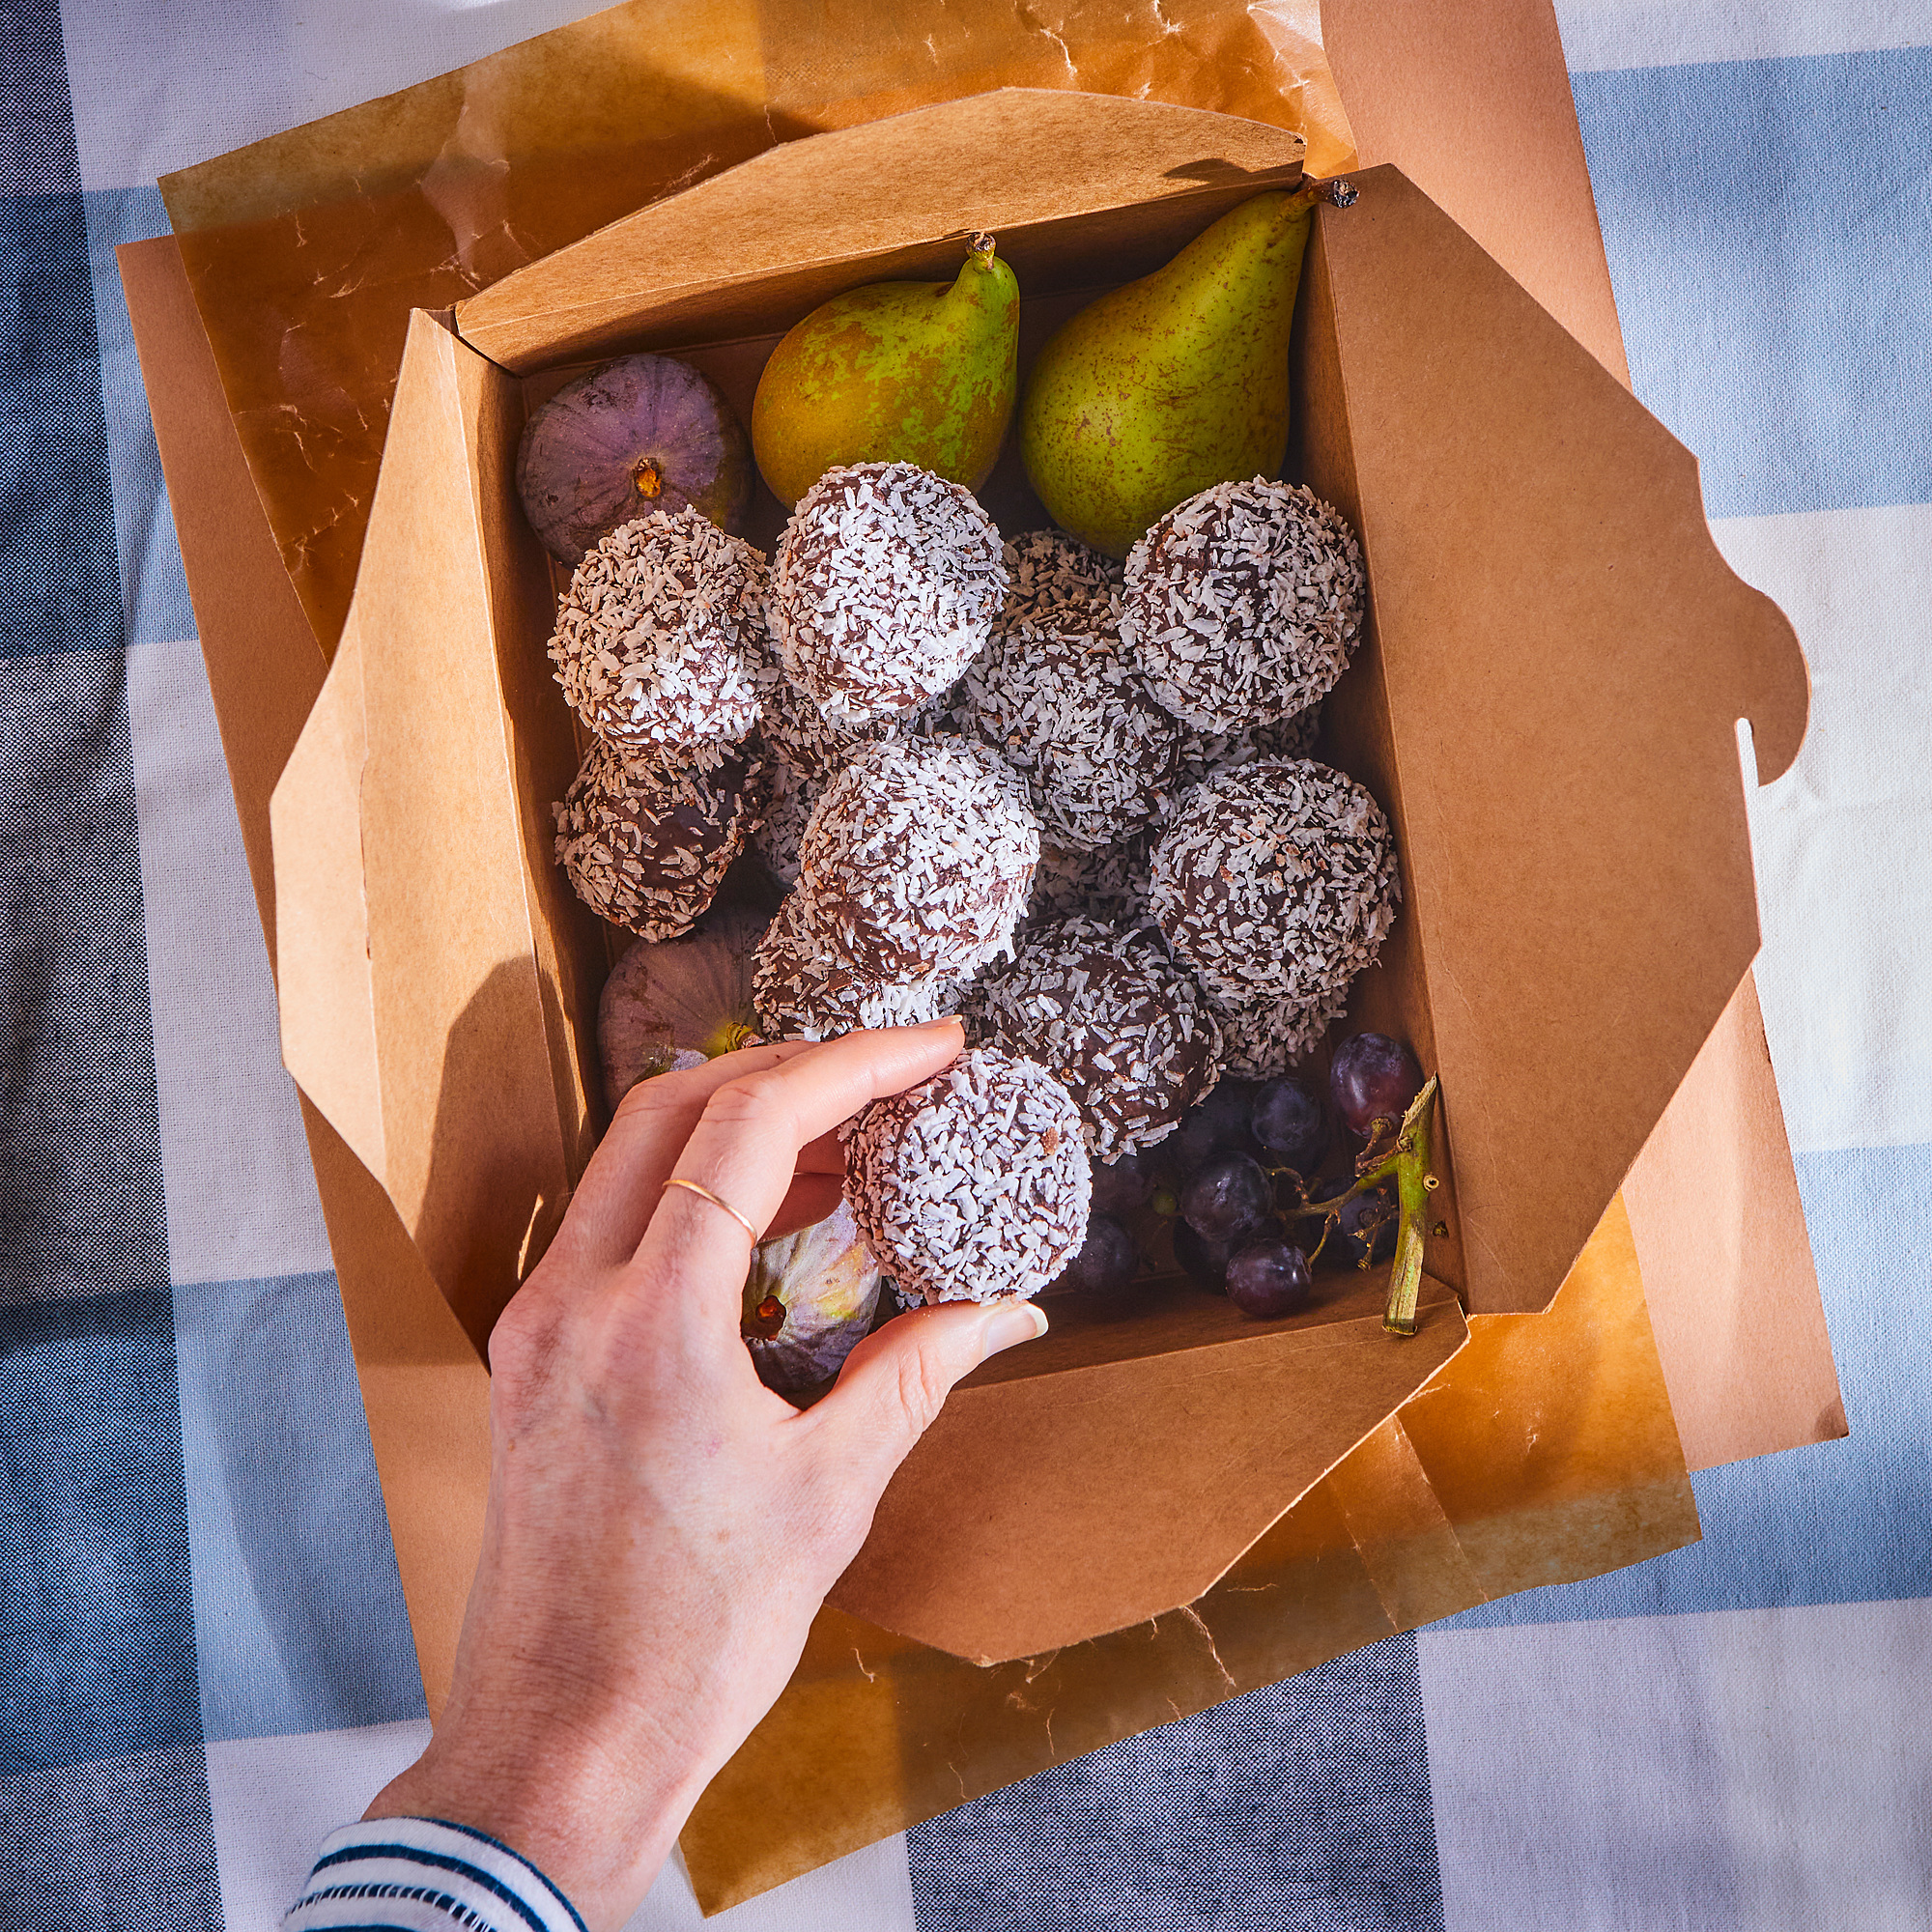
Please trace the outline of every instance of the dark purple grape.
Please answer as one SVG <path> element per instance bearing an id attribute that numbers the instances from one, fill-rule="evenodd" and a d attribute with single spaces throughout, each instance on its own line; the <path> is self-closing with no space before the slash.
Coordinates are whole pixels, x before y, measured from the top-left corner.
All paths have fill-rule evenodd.
<path id="1" fill-rule="evenodd" d="M 1231 1252 L 1228 1243 L 1209 1240 L 1200 1235 L 1184 1221 L 1177 1220 L 1173 1230 L 1173 1243 L 1176 1262 L 1198 1286 L 1223 1293 Z"/>
<path id="2" fill-rule="evenodd" d="M 1366 1140 L 1378 1117 L 1398 1124 L 1425 1083 L 1420 1067 L 1406 1046 L 1383 1035 L 1366 1032 L 1351 1036 L 1336 1048 L 1331 1065 L 1330 1088 L 1338 1114 L 1353 1134 Z"/>
<path id="3" fill-rule="evenodd" d="M 1214 1152 L 1229 1151 L 1254 1155 L 1262 1151 L 1252 1133 L 1251 1115 L 1257 1082 L 1222 1079 L 1211 1093 L 1185 1115 L 1179 1128 L 1151 1151 L 1174 1172 L 1188 1176 Z"/>
<path id="4" fill-rule="evenodd" d="M 1209 1156 L 1184 1182 L 1179 1200 L 1182 1218 L 1209 1240 L 1235 1242 L 1260 1229 L 1269 1220 L 1273 1208 L 1273 1186 L 1265 1171 L 1249 1154 L 1223 1151 Z"/>
<path id="5" fill-rule="evenodd" d="M 1307 1258 L 1300 1248 L 1273 1236 L 1239 1246 L 1227 1263 L 1224 1292 L 1245 1314 L 1265 1320 L 1294 1313 L 1307 1304 L 1312 1293 L 1312 1277 Z"/>
<path id="6" fill-rule="evenodd" d="M 1078 1290 L 1093 1292 L 1116 1292 L 1126 1288 L 1138 1273 L 1140 1257 L 1132 1236 L 1118 1220 L 1105 1213 L 1091 1214 L 1082 1248 L 1044 1292 Z"/>
<path id="7" fill-rule="evenodd" d="M 1322 1251 L 1322 1260 L 1342 1264 L 1359 1264 L 1365 1260 L 1383 1260 L 1393 1256 L 1399 1208 L 1391 1188 L 1378 1188 L 1345 1202 L 1340 1210 L 1336 1230 L 1330 1235 Z"/>
<path id="8" fill-rule="evenodd" d="M 1312 1175 L 1328 1149 L 1329 1131 L 1321 1095 L 1312 1081 L 1291 1074 L 1267 1080 L 1258 1091 L 1251 1107 L 1252 1130 L 1257 1141 L 1279 1163 L 1305 1177 Z"/>
<path id="9" fill-rule="evenodd" d="M 1154 1178 L 1138 1152 L 1128 1151 L 1108 1163 L 1095 1159 L 1091 1162 L 1092 1183 L 1092 1205 L 1094 1211 L 1120 1218 L 1131 1214 L 1146 1205 L 1153 1191 Z"/>

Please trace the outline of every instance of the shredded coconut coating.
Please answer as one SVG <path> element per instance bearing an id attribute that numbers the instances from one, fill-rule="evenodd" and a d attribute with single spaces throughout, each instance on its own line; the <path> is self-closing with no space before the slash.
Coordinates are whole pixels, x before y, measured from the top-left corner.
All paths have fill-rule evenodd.
<path id="1" fill-rule="evenodd" d="M 1150 907 L 1177 955 L 1194 970 L 1211 1000 L 1234 1010 L 1267 1003 L 1317 1008 L 1345 1000 L 1350 981 L 1377 957 L 1400 903 L 1400 875 L 1388 821 L 1369 792 L 1351 778 L 1312 760 L 1262 760 L 1205 783 L 1182 797 L 1154 849 Z"/>
<path id="2" fill-rule="evenodd" d="M 1110 624 L 1082 631 L 1064 615 L 1048 627 L 1022 628 L 999 634 L 966 670 L 960 725 L 991 745 L 1030 780 L 1045 836 L 1067 850 L 1087 850 L 1112 843 L 1152 819 L 1172 791 L 1179 767 L 1179 728 L 1134 670 Z"/>
<path id="3" fill-rule="evenodd" d="M 1347 1004 L 1345 996 L 1308 1004 L 1264 1001 L 1244 1003 L 1209 999 L 1220 1028 L 1226 1077 L 1263 1081 L 1292 1069 L 1313 1053 Z"/>
<path id="4" fill-rule="evenodd" d="M 788 674 L 834 723 L 853 724 L 911 712 L 952 685 L 985 642 L 1008 585 L 999 533 L 972 496 L 958 485 L 907 463 L 842 466 L 829 470 L 801 497 L 775 551 L 768 611 L 770 630 Z"/>
<path id="5" fill-rule="evenodd" d="M 1142 926 L 1152 923 L 1148 903 L 1154 834 L 1150 827 L 1105 847 L 1075 853 L 1043 842 L 1027 915 L 1028 923 L 1035 924 L 1076 914 L 1085 914 L 1111 923 Z"/>
<path id="6" fill-rule="evenodd" d="M 560 602 L 549 651 L 565 696 L 589 730 L 635 754 L 657 753 L 709 741 L 737 741 L 758 723 L 758 698 L 748 658 L 756 647 L 766 591 L 765 560 L 759 552 L 688 506 L 674 513 L 657 511 L 621 526 L 586 552 Z"/>
<path id="7" fill-rule="evenodd" d="M 767 1037 L 777 1039 L 825 1039 L 855 1030 L 918 1025 L 956 1011 L 963 989 L 953 981 L 934 977 L 903 983 L 871 980 L 841 960 L 811 929 L 807 896 L 795 892 L 786 898 L 756 949 L 753 968 L 753 1004 Z"/>
<path id="8" fill-rule="evenodd" d="M 746 749 L 708 742 L 682 752 L 630 759 L 602 739 L 594 740 L 563 801 L 553 809 L 556 827 L 555 855 L 580 897 L 601 916 L 650 941 L 668 939 L 687 930 L 710 905 L 725 871 L 740 853 L 761 808 L 761 763 Z"/>
<path id="9" fill-rule="evenodd" d="M 1003 554 L 1009 581 L 1006 598 L 993 625 L 996 637 L 1034 628 L 1117 628 L 1122 570 L 1121 563 L 1055 529 L 1020 533 L 1007 542 Z"/>
<path id="10" fill-rule="evenodd" d="M 768 743 L 766 751 L 767 804 L 764 816 L 752 837 L 753 850 L 775 881 L 788 888 L 796 884 L 799 874 L 799 848 L 818 787 L 786 754 Z"/>
<path id="11" fill-rule="evenodd" d="M 1308 706 L 1280 722 L 1250 730 L 1231 733 L 1208 733 L 1180 724 L 1179 767 L 1175 783 L 1176 795 L 1221 774 L 1265 758 L 1302 758 L 1312 756 L 1321 725 L 1320 703 Z"/>
<path id="12" fill-rule="evenodd" d="M 864 1239 L 902 1293 L 931 1303 L 950 1300 L 986 1301 L 1002 1294 L 1033 1295 L 1054 1279 L 1084 1242 L 1091 1200 L 1091 1176 L 1078 1109 L 1065 1087 L 1037 1064 L 984 1047 L 968 1050 L 945 1070 L 906 1093 L 872 1103 L 846 1131 L 846 1198 Z"/>
<path id="13" fill-rule="evenodd" d="M 1359 544 L 1341 514 L 1305 488 L 1257 479 L 1215 485 L 1169 511 L 1135 545 L 1127 559 L 1121 626 L 1122 639 L 1158 700 L 1178 718 L 1207 733 L 1232 733 L 1288 717 L 1323 696 L 1341 675 L 1359 635 L 1367 588 Z"/>
<path id="14" fill-rule="evenodd" d="M 1028 935 L 1012 961 L 986 974 L 973 990 L 971 1037 L 1042 1064 L 1068 1089 L 1080 1109 L 1088 1148 L 1102 1160 L 1159 1142 L 1175 1129 L 1187 1110 L 1210 1093 L 1221 1071 L 1221 1031 L 1193 979 L 1170 963 L 1156 935 L 1075 916 Z"/>
<path id="15" fill-rule="evenodd" d="M 813 927 L 838 956 L 870 979 L 904 982 L 935 976 L 963 980 L 1006 950 L 1026 901 L 1039 849 L 1039 834 L 1021 777 L 988 748 L 960 738 L 900 738 L 866 745 L 822 789 L 805 831 L 800 852 L 800 889 L 810 895 Z"/>

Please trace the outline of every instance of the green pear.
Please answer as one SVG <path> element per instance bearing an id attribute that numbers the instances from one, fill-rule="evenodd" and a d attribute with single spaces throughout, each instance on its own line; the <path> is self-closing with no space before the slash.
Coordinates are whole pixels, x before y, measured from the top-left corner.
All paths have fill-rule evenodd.
<path id="1" fill-rule="evenodd" d="M 1259 194 L 1221 217 L 1158 271 L 1104 295 L 1072 316 L 1048 341 L 1032 370 L 1021 409 L 1021 451 L 1029 479 L 1047 511 L 1065 529 L 1104 554 L 1122 558 L 1150 526 L 1174 505 L 1219 482 L 1279 474 L 1289 434 L 1289 339 L 1316 193 L 1306 190 Z"/>
<path id="2" fill-rule="evenodd" d="M 1020 292 L 1011 267 L 996 258 L 993 237 L 980 234 L 952 283 L 880 283 L 854 289 L 814 309 L 781 340 L 761 375 L 752 411 L 752 436 L 756 464 L 774 494 L 789 508 L 831 467 L 865 462 L 908 462 L 977 491 L 990 473 L 1014 412 Z"/>

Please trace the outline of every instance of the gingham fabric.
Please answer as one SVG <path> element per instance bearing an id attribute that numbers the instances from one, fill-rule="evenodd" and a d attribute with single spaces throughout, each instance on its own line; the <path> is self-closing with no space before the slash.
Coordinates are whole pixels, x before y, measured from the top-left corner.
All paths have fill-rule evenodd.
<path id="1" fill-rule="evenodd" d="M 1932 1770 L 1925 1658 L 1932 1645 L 1932 1361 L 1923 1304 L 1932 1246 L 1932 0 L 1565 0 L 1561 23 L 1637 391 L 1698 453 L 1720 546 L 1796 619 L 1815 678 L 1811 734 L 1795 769 L 1752 807 L 1764 920 L 1763 1000 L 1854 1435 L 1697 1478 L 1704 1543 L 1599 1582 L 1534 1593 L 1401 1638 L 1012 1787 L 739 1909 L 722 1922 L 748 1932 L 1919 1932 L 1932 1923 Z M 164 228 L 156 174 L 455 66 L 582 11 L 563 0 L 0 0 L 0 1925 L 19 1929 L 271 1928 L 327 1836 L 421 1746 L 425 1710 L 293 1094 L 279 1066 L 270 981 L 111 249 Z M 698 1922 L 674 1863 L 634 1922 L 659 1932 Z"/>

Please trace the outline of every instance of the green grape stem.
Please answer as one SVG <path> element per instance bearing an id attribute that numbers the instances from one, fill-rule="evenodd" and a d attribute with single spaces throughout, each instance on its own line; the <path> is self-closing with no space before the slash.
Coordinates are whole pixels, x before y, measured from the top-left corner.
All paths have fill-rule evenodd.
<path id="1" fill-rule="evenodd" d="M 1430 1122 L 1438 1090 L 1438 1079 L 1432 1074 L 1392 1133 L 1379 1122 L 1357 1164 L 1357 1179 L 1345 1193 L 1318 1204 L 1303 1202 L 1281 1211 L 1292 1219 L 1321 1218 L 1325 1224 L 1310 1258 L 1312 1262 L 1337 1225 L 1342 1205 L 1395 1179 L 1398 1204 L 1397 1245 L 1383 1324 L 1385 1331 L 1400 1338 L 1414 1336 L 1425 1246 L 1430 1225 L 1430 1197 L 1438 1183 L 1430 1170 Z"/>

